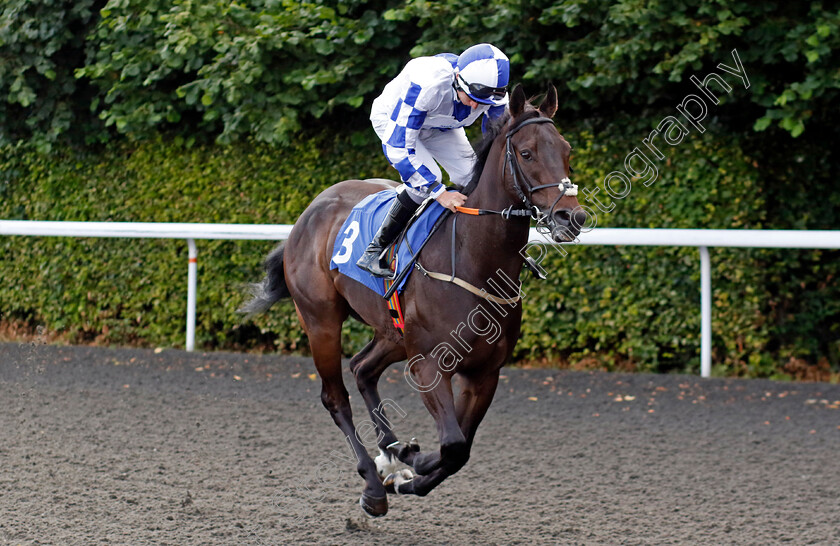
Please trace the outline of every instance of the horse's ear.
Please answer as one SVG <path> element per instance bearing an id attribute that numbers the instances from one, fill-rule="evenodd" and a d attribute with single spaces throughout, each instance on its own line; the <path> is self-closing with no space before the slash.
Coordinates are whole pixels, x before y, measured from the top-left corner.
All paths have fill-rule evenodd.
<path id="1" fill-rule="evenodd" d="M 514 119 L 524 112 L 526 101 L 525 94 L 521 84 L 517 84 L 512 91 L 509 105 L 509 109 L 512 116 Z"/>
<path id="2" fill-rule="evenodd" d="M 549 118 L 553 118 L 558 108 L 558 97 L 556 87 L 550 84 L 546 95 L 539 108 L 540 112 Z"/>

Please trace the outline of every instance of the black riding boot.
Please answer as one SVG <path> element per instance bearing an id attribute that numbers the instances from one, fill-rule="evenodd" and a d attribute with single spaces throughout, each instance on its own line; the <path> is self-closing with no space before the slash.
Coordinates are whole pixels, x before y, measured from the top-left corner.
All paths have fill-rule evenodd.
<path id="1" fill-rule="evenodd" d="M 402 231 L 419 206 L 403 191 L 398 194 L 382 225 L 374 236 L 371 242 L 360 259 L 356 262 L 357 266 L 375 276 L 389 278 L 393 275 L 387 262 L 379 257 L 387 247 L 392 243 Z"/>

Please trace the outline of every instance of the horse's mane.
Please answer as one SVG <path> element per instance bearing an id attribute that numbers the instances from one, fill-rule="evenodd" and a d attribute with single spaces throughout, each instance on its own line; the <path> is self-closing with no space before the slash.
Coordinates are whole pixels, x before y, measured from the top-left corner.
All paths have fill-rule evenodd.
<path id="1" fill-rule="evenodd" d="M 467 187 L 474 189 L 477 185 L 481 176 L 494 141 L 504 129 L 511 117 L 510 112 L 506 111 L 502 116 L 489 122 L 486 127 L 482 139 L 476 142 L 473 146 L 477 159 L 472 172 L 470 181 Z M 539 110 L 532 108 L 526 108 L 525 112 L 522 113 L 517 120 L 517 123 L 532 118 L 540 116 Z"/>

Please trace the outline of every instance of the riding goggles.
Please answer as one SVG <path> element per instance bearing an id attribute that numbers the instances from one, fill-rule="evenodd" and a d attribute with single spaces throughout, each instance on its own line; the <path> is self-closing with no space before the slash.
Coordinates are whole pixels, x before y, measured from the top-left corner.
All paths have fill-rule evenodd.
<path id="1" fill-rule="evenodd" d="M 467 92 L 472 96 L 478 99 L 485 100 L 489 99 L 500 100 L 504 98 L 506 94 L 506 86 L 500 87 L 493 87 L 478 83 L 467 84 L 467 83 L 460 74 L 457 77 L 459 81 L 459 85 L 461 89 Z"/>

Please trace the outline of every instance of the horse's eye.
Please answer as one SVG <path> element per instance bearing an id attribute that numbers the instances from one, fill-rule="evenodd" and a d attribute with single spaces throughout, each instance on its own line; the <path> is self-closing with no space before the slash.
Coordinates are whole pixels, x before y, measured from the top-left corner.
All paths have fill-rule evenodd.
<path id="1" fill-rule="evenodd" d="M 520 152 L 520 154 L 524 159 L 529 160 L 533 157 L 532 156 L 530 152 L 526 150 L 524 150 Z"/>

